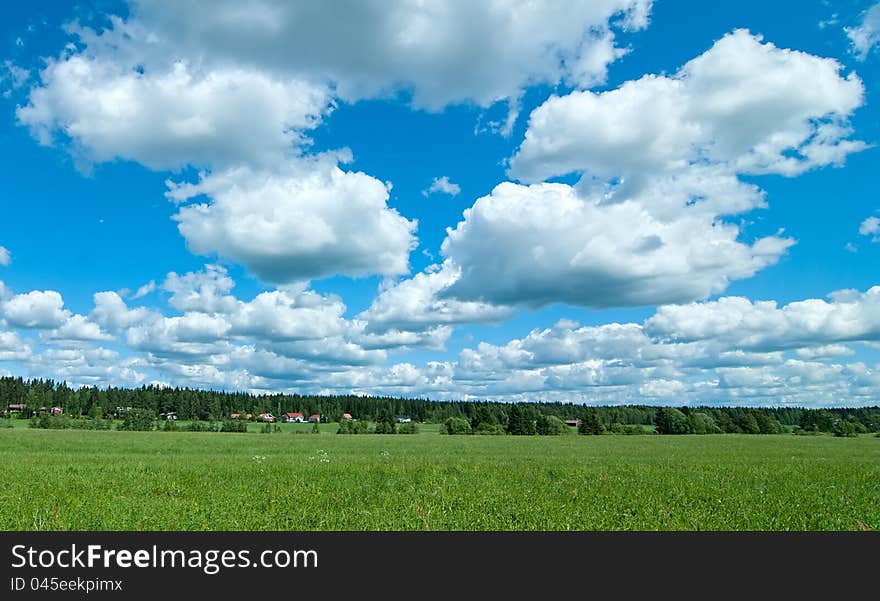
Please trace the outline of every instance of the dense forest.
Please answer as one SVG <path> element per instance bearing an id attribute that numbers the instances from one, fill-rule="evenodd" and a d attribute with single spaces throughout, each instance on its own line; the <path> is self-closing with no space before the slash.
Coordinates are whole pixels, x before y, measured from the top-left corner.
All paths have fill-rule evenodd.
<path id="1" fill-rule="evenodd" d="M 131 389 L 83 387 L 78 389 L 51 380 L 4 377 L 0 379 L 0 412 L 8 414 L 11 405 L 20 417 L 29 417 L 43 409 L 60 407 L 66 417 L 89 416 L 120 417 L 128 409 L 145 409 L 155 414 L 174 412 L 180 420 L 201 420 L 222 421 L 234 413 L 246 414 L 300 412 L 306 415 L 320 414 L 323 421 L 339 421 L 344 412 L 359 420 L 374 421 L 387 414 L 410 416 L 413 421 L 441 423 L 453 418 L 465 419 L 476 432 L 482 425 L 486 431 L 505 428 L 511 433 L 510 425 L 539 423 L 540 416 L 587 422 L 598 432 L 606 430 L 635 434 L 637 430 L 626 426 L 653 426 L 659 433 L 772 433 L 792 430 L 832 432 L 843 427 L 846 432 L 880 432 L 880 407 L 810 409 L 799 407 L 773 407 L 751 408 L 713 406 L 666 408 L 644 405 L 625 405 L 592 407 L 566 402 L 548 402 L 510 403 L 486 401 L 439 401 L 426 399 L 356 396 L 352 395 L 318 396 L 291 394 L 256 395 L 247 393 L 150 386 Z"/>

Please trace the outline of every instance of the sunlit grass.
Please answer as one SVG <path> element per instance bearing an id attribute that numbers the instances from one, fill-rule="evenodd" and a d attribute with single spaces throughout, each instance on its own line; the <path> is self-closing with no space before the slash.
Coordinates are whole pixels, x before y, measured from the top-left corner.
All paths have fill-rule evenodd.
<path id="1" fill-rule="evenodd" d="M 612 530 L 701 529 L 754 530 L 880 529 L 880 439 L 868 436 L 846 439 L 823 436 L 578 436 L 546 437 L 474 436 L 450 437 L 428 432 L 413 436 L 191 433 L 1 429 L 0 442 L 0 529 L 11 530 Z"/>

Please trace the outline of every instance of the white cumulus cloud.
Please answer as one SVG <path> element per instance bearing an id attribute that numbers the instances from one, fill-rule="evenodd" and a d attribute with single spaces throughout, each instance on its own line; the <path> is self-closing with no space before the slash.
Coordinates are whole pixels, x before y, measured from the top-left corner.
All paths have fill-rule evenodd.
<path id="1" fill-rule="evenodd" d="M 269 171 L 240 168 L 204 175 L 199 183 L 173 186 L 168 196 L 181 203 L 202 194 L 208 198 L 205 202 L 192 202 L 181 207 L 175 218 L 189 248 L 197 254 L 214 255 L 237 262 L 265 281 L 280 283 L 331 276 L 338 273 L 358 277 L 372 274 L 397 275 L 409 272 L 408 257 L 416 242 L 414 234 L 417 223 L 406 219 L 387 205 L 389 194 L 385 184 L 363 172 L 346 172 L 339 168 L 332 157 L 290 163 L 282 169 Z"/>
<path id="2" fill-rule="evenodd" d="M 868 55 L 874 47 L 880 43 L 880 2 L 870 7 L 863 15 L 861 23 L 855 26 L 843 28 L 851 42 L 853 52 L 860 61 L 866 60 Z"/>
<path id="3" fill-rule="evenodd" d="M 458 195 L 461 191 L 460 185 L 451 182 L 447 175 L 440 177 L 435 177 L 429 187 L 421 193 L 425 196 L 436 193 L 442 193 L 454 197 Z"/>

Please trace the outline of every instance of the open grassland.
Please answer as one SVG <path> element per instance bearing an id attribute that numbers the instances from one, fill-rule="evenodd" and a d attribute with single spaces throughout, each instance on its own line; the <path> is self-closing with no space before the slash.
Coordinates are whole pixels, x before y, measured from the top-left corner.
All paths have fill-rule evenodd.
<path id="1" fill-rule="evenodd" d="M 323 427 L 320 435 L 148 432 L 0 429 L 0 530 L 575 530 L 660 529 L 767 530 L 880 529 L 880 438 L 866 436 L 850 439 L 825 436 L 574 436 L 542 437 L 409 435 L 336 436 Z"/>

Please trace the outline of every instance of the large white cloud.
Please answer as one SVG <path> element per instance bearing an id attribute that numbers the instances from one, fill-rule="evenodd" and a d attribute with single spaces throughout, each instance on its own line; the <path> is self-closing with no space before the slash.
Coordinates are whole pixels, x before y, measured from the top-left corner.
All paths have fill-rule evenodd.
<path id="1" fill-rule="evenodd" d="M 838 61 L 776 47 L 742 29 L 727 35 L 671 76 L 648 75 L 606 92 L 577 91 L 567 95 L 552 97 L 532 113 L 525 139 L 510 164 L 510 173 L 521 180 L 536 181 L 573 172 L 600 178 L 642 178 L 658 172 L 676 172 L 696 164 L 722 164 L 735 173 L 796 175 L 813 167 L 841 162 L 847 154 L 865 148 L 864 143 L 847 139 L 851 132 L 847 118 L 863 103 L 864 85 L 854 73 L 842 77 Z"/>
<path id="2" fill-rule="evenodd" d="M 566 80 L 575 85 L 588 85 L 604 79 L 607 65 L 619 55 L 608 21 L 615 20 L 624 30 L 646 27 L 652 0 L 606 0 L 536 3 L 523 0 L 493 0 L 489 2 L 410 0 L 347 2 L 343 6 L 323 3 L 268 0 L 243 5 L 233 0 L 169 3 L 156 0 L 139 0 L 133 4 L 133 21 L 155 33 L 158 45 L 167 44 L 181 53 L 215 63 L 233 62 L 279 74 L 293 73 L 333 82 L 338 94 L 348 101 L 410 89 L 415 107 L 437 110 L 450 103 L 471 102 L 484 106 L 502 99 L 517 98 L 528 85 Z"/>
<path id="3" fill-rule="evenodd" d="M 303 132 L 317 125 L 338 96 L 350 101 L 409 89 L 416 107 L 439 110 L 449 103 L 469 102 L 482 106 L 509 99 L 513 113 L 525 88 L 536 83 L 586 85 L 604 80 L 607 66 L 623 52 L 615 47 L 610 21 L 625 29 L 645 28 L 652 0 L 602 0 L 586 3 L 575 0 L 546 4 L 515 0 L 497 0 L 481 3 L 402 0 L 347 3 L 344 8 L 323 3 L 264 0 L 244 6 L 233 0 L 174 3 L 132 0 L 128 20 L 112 16 L 107 30 L 97 31 L 74 25 L 68 29 L 79 41 L 48 61 L 17 118 L 45 145 L 63 136 L 80 159 L 87 163 L 132 159 L 155 169 L 173 169 L 189 165 L 218 168 L 241 163 L 278 163 L 306 141 Z"/>
<path id="4" fill-rule="evenodd" d="M 864 292 L 845 290 L 830 294 L 830 300 L 812 299 L 790 303 L 781 307 L 774 301 L 753 301 L 740 297 L 726 297 L 712 302 L 660 307 L 646 323 L 647 330 L 651 335 L 665 339 L 679 341 L 710 339 L 740 348 L 770 350 L 829 344 L 839 342 L 880 340 L 880 287 L 874 287 Z"/>
<path id="5" fill-rule="evenodd" d="M 608 204 L 600 197 L 585 197 L 574 188 L 563 184 L 535 184 L 528 187 L 506 182 L 497 186 L 489 196 L 478 199 L 455 229 L 450 229 L 441 251 L 460 271 L 460 276 L 444 294 L 460 300 L 483 301 L 505 305 L 516 304 L 538 306 L 559 302 L 597 307 L 648 305 L 704 298 L 723 291 L 731 280 L 749 277 L 761 269 L 776 262 L 793 241 L 779 236 L 764 237 L 749 245 L 738 240 L 740 229 L 732 223 L 725 223 L 701 206 L 687 206 L 687 197 L 678 198 L 678 216 L 667 221 L 652 214 L 647 203 L 635 199 Z"/>
<path id="6" fill-rule="evenodd" d="M 739 175 L 773 173 L 793 176 L 811 168 L 843 161 L 848 153 L 866 148 L 863 142 L 849 140 L 849 117 L 863 102 L 863 86 L 856 74 L 842 76 L 839 62 L 777 47 L 741 29 L 727 35 L 672 76 L 646 76 L 606 92 L 577 91 L 549 99 L 532 113 L 523 143 L 510 162 L 510 174 L 529 183 L 575 172 L 583 176 L 576 186 L 536 183 L 525 187 L 506 182 L 476 202 L 442 244 L 443 256 L 461 276 L 440 295 L 457 300 L 540 306 L 559 302 L 596 307 L 649 305 L 699 300 L 723 292 L 731 281 L 748 277 L 776 262 L 794 241 L 778 233 L 749 243 L 740 240 L 742 232 L 728 217 L 766 206 L 762 190 L 739 179 Z"/>
<path id="7" fill-rule="evenodd" d="M 302 142 L 301 131 L 314 126 L 329 104 L 328 89 L 301 81 L 273 79 L 261 73 L 232 66 L 206 71 L 182 61 L 144 71 L 136 69 L 137 65 L 119 61 L 116 55 L 108 57 L 68 53 L 50 61 L 41 74 L 42 86 L 32 89 L 28 104 L 17 109 L 18 121 L 28 127 L 42 144 L 52 144 L 60 134 L 71 142 L 74 154 L 83 161 L 97 163 L 121 159 L 137 161 L 153 169 L 177 169 L 188 165 L 221 167 L 242 162 L 277 163 L 290 153 L 293 146 Z"/>
<path id="8" fill-rule="evenodd" d="M 64 324 L 71 316 L 71 312 L 64 308 L 64 302 L 61 294 L 53 290 L 43 291 L 36 290 L 23 294 L 18 294 L 0 304 L 0 313 L 11 326 L 24 328 L 45 329 L 57 328 Z"/>
<path id="9" fill-rule="evenodd" d="M 426 271 L 394 284 L 384 287 L 368 309 L 360 314 L 358 318 L 366 321 L 371 331 L 393 330 L 410 331 L 419 331 L 432 328 L 440 324 L 448 325 L 468 323 L 497 322 L 509 317 L 512 313 L 511 308 L 487 303 L 438 298 L 440 294 L 456 281 L 461 274 L 449 264 L 440 267 L 434 266 Z"/>
<path id="10" fill-rule="evenodd" d="M 387 206 L 388 190 L 384 183 L 361 172 L 345 172 L 338 167 L 333 156 L 290 163 L 281 170 L 259 170 L 243 167 L 203 176 L 199 183 L 174 186 L 168 195 L 180 203 L 200 194 L 208 197 L 207 202 L 194 202 L 181 207 L 176 217 L 179 229 L 193 253 L 209 255 L 214 254 L 241 264 L 266 282 L 285 282 L 324 277 L 339 273 L 354 276 L 374 274 L 397 275 L 409 272 L 408 256 L 415 243 L 414 233 L 417 224 Z"/>

